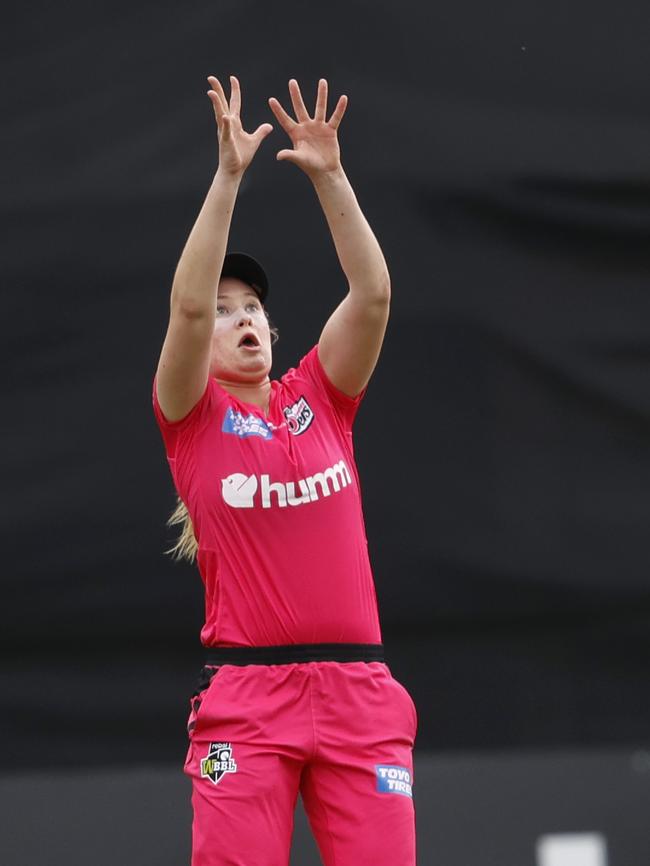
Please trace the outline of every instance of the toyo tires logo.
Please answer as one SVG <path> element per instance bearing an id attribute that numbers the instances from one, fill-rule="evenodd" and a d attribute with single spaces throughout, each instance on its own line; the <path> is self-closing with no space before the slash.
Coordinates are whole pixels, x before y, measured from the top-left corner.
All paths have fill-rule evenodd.
<path id="1" fill-rule="evenodd" d="M 258 503 L 263 508 L 294 506 L 310 503 L 338 492 L 352 483 L 352 478 L 344 461 L 340 460 L 337 464 L 311 476 L 294 482 L 271 481 L 268 474 L 261 475 L 259 479 L 254 475 L 249 476 L 243 473 L 234 473 L 221 480 L 223 501 L 232 508 L 253 508 Z"/>

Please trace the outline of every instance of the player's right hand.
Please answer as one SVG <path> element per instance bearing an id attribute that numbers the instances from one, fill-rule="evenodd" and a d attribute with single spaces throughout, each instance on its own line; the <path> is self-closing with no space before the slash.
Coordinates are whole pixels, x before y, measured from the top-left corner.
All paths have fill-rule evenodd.
<path id="1" fill-rule="evenodd" d="M 238 79 L 234 76 L 230 76 L 231 92 L 230 103 L 226 98 L 222 85 L 215 76 L 207 76 L 211 88 L 207 93 L 212 103 L 217 124 L 219 148 L 219 170 L 234 176 L 241 176 L 249 165 L 262 141 L 274 128 L 268 123 L 261 124 L 253 133 L 245 132 L 240 121 L 241 99 L 241 92 Z"/>

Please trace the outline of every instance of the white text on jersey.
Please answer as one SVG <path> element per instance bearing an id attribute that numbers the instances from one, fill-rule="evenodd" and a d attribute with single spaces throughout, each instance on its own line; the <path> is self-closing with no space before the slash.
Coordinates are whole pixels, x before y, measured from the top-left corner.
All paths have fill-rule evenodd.
<path id="1" fill-rule="evenodd" d="M 253 508 L 255 504 L 255 496 L 259 489 L 262 508 L 270 508 L 274 505 L 281 507 L 302 505 L 336 493 L 352 483 L 352 478 L 344 461 L 340 460 L 336 465 L 296 482 L 271 482 L 269 474 L 262 474 L 259 479 L 254 475 L 248 476 L 242 473 L 234 473 L 221 480 L 223 500 L 232 508 Z"/>

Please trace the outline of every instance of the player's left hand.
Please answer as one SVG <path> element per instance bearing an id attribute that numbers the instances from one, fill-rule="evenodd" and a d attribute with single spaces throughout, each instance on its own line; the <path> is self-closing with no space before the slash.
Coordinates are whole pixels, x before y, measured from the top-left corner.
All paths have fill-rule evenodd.
<path id="1" fill-rule="evenodd" d="M 305 106 L 299 86 L 295 79 L 290 79 L 289 84 L 289 91 L 296 118 L 295 120 L 287 113 L 277 99 L 270 97 L 269 105 L 278 121 L 291 140 L 294 148 L 279 151 L 276 158 L 296 163 L 313 181 L 321 174 L 335 171 L 341 167 L 337 130 L 347 106 L 347 96 L 341 95 L 330 118 L 326 121 L 328 86 L 326 79 L 319 79 L 314 118 L 310 117 Z"/>

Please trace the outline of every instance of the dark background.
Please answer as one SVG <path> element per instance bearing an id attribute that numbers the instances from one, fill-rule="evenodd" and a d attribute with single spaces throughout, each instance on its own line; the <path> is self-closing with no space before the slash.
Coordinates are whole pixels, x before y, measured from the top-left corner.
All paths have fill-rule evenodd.
<path id="1" fill-rule="evenodd" d="M 344 91 L 351 101 L 340 131 L 343 164 L 390 263 L 394 301 L 384 352 L 358 419 L 355 438 L 388 660 L 418 704 L 420 751 L 639 746 L 650 739 L 650 610 L 648 530 L 650 507 L 650 124 L 648 119 L 650 20 L 647 3 L 517 2 L 266 4 L 240 1 L 207 4 L 37 4 L 12 10 L 2 36 L 2 266 L 3 479 L 0 716 L 3 729 L 0 770 L 183 761 L 188 698 L 201 664 L 202 585 L 194 568 L 173 564 L 162 552 L 174 538 L 164 527 L 175 497 L 151 407 L 151 383 L 165 330 L 174 268 L 216 168 L 216 133 L 205 76 L 240 76 L 245 127 L 275 123 L 241 188 L 229 245 L 260 257 L 271 277 L 270 312 L 281 331 L 273 369 L 277 377 L 315 343 L 325 319 L 347 288 L 315 196 L 300 170 L 273 158 L 287 143 L 265 102 L 273 94 L 288 106 L 287 79 L 296 76 L 312 106 L 318 77 L 329 78 L 331 101 Z"/>

